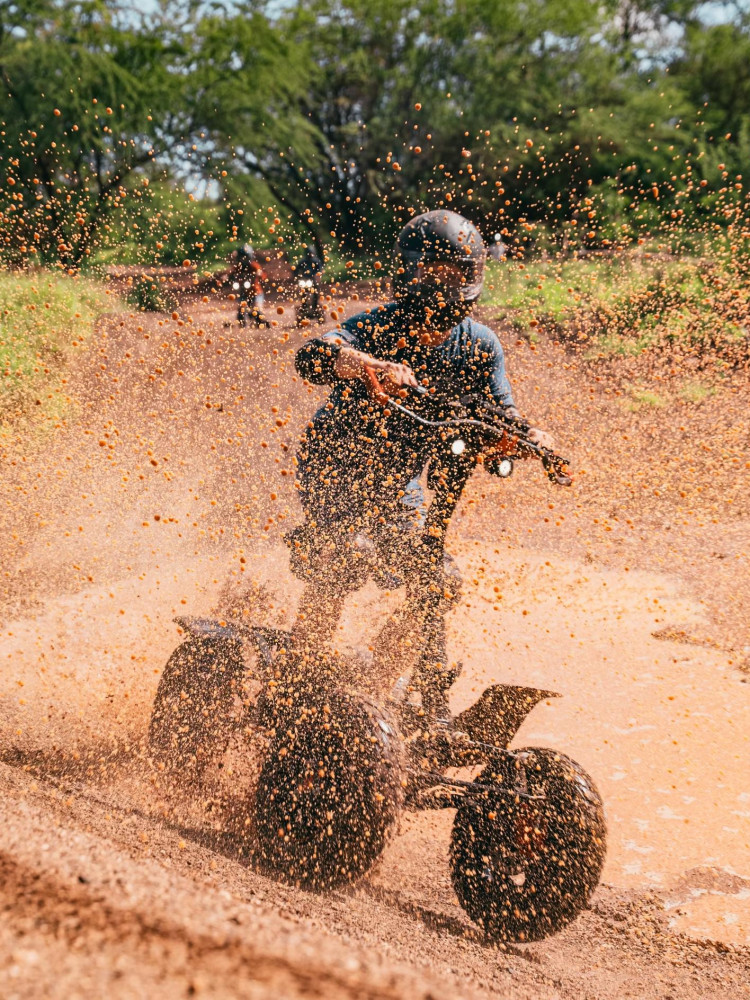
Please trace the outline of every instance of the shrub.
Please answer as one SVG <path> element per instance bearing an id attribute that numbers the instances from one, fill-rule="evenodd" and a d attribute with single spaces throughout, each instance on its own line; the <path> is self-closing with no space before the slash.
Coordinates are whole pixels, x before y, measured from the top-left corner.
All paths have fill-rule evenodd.
<path id="1" fill-rule="evenodd" d="M 148 277 L 142 277 L 133 287 L 127 297 L 128 303 L 141 311 L 154 312 L 170 312 L 176 310 L 179 302 L 174 291 L 159 282 Z"/>

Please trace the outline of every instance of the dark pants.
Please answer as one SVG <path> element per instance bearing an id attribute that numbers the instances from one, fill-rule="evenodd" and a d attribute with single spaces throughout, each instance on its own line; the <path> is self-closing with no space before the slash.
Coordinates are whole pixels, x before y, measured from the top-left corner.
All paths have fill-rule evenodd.
<path id="1" fill-rule="evenodd" d="M 436 688 L 444 690 L 453 679 L 447 663 L 446 613 L 457 603 L 462 580 L 453 559 L 440 551 L 437 555 L 423 543 L 424 498 L 418 482 L 411 482 L 399 504 L 381 508 L 378 515 L 367 517 L 328 503 L 325 507 L 306 504 L 307 521 L 288 536 L 293 573 L 308 583 L 301 601 L 296 636 L 314 651 L 329 642 L 340 619 L 345 598 L 372 578 L 383 590 L 406 586 L 405 604 L 384 627 L 374 645 L 384 676 L 377 679 L 390 684 L 411 668 L 414 685 L 424 693 Z"/>

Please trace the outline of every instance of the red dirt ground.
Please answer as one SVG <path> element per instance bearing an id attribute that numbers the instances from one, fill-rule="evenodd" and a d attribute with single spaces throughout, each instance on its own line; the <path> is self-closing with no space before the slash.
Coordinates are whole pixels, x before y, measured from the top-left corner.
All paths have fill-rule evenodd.
<path id="1" fill-rule="evenodd" d="M 585 363 L 549 341 L 536 346 L 503 334 L 520 407 L 555 432 L 577 475 L 573 490 L 554 490 L 528 462 L 507 484 L 475 475 L 449 539 L 467 578 L 463 607 L 453 615 L 451 646 L 466 662 L 453 707 L 467 705 L 489 680 L 516 681 L 560 691 L 565 697 L 537 708 L 522 728 L 518 744 L 550 744 L 570 753 L 594 775 L 607 805 L 611 836 L 607 866 L 592 908 L 558 936 L 531 946 L 491 947 L 464 915 L 451 891 L 446 862 L 450 813 L 409 818 L 376 871 L 352 892 L 317 896 L 272 883 L 244 864 L 188 806 L 183 814 L 154 786 L 138 755 L 159 673 L 178 637 L 172 615 L 209 611 L 222 588 L 263 583 L 262 612 L 269 621 L 290 622 L 298 592 L 279 536 L 299 518 L 290 470 L 295 441 L 320 396 L 294 375 L 293 354 L 301 339 L 283 302 L 270 331 L 238 331 L 228 304 L 187 303 L 179 318 L 114 315 L 103 319 L 67 387 L 72 401 L 65 422 L 40 428 L 2 456 L 0 532 L 5 556 L 0 594 L 0 727 L 2 918 L 0 922 L 0 989 L 4 997 L 340 997 L 677 998 L 750 996 L 750 793 L 746 790 L 750 697 L 746 682 L 750 639 L 747 380 L 730 372 L 714 375 L 714 394 L 697 405 L 679 393 L 685 376 Z M 340 639 L 353 644 L 370 634 L 391 599 L 369 588 L 352 599 Z M 658 384 L 664 407 L 638 407 L 628 387 Z M 329 312 L 349 315 L 360 302 L 332 300 Z"/>

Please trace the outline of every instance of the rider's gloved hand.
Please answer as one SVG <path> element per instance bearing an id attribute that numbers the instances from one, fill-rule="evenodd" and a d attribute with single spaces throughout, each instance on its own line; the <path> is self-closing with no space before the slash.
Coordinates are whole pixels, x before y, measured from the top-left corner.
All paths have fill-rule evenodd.
<path id="1" fill-rule="evenodd" d="M 513 456 L 517 453 L 517 439 L 512 433 L 505 433 L 502 438 L 485 447 L 483 454 L 487 458 Z M 531 427 L 527 432 L 528 438 L 531 442 L 554 451 L 554 439 L 551 434 L 540 429 Z"/>
<path id="2" fill-rule="evenodd" d="M 555 444 L 553 436 L 549 433 L 544 431 L 539 428 L 531 427 L 528 433 L 528 437 L 532 442 L 552 451 L 555 449 Z"/>
<path id="3" fill-rule="evenodd" d="M 409 365 L 378 359 L 351 347 L 341 346 L 334 362 L 334 371 L 339 378 L 347 380 L 356 379 L 363 381 L 368 391 L 377 398 L 383 397 L 387 398 L 400 394 L 405 387 L 418 387 L 417 379 Z"/>

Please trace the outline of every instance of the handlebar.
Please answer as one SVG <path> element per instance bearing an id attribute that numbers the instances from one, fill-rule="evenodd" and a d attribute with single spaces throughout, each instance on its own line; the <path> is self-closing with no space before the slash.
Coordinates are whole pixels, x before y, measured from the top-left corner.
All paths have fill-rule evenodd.
<path id="1" fill-rule="evenodd" d="M 509 436 L 514 439 L 517 450 L 515 457 L 531 456 L 539 459 L 550 481 L 561 486 L 569 486 L 573 482 L 567 471 L 568 460 L 528 438 L 529 426 L 524 422 L 503 413 L 499 407 L 494 407 L 475 397 L 466 397 L 451 404 L 466 408 L 467 403 L 472 402 L 476 405 L 484 405 L 492 418 L 493 422 L 469 416 L 460 416 L 437 419 L 431 419 L 420 414 L 389 396 L 385 407 L 396 411 L 418 425 L 433 430 L 452 430 L 468 432 L 469 436 L 480 437 L 478 452 L 492 440 L 500 441 Z M 467 442 L 457 439 L 452 446 L 453 453 L 458 456 L 466 450 Z M 409 387 L 411 391 L 422 397 L 431 397 L 423 386 Z M 512 472 L 512 461 L 506 474 Z M 456 446 L 459 442 L 463 445 L 457 450 Z"/>

